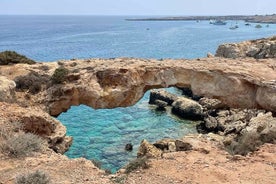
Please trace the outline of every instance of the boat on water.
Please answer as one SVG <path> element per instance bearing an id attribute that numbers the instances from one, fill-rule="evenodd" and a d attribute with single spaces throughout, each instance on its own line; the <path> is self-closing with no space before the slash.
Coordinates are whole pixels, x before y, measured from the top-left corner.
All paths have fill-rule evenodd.
<path id="1" fill-rule="evenodd" d="M 213 22 L 213 25 L 226 25 L 228 23 L 225 21 L 221 20 L 217 20 Z"/>
<path id="2" fill-rule="evenodd" d="M 263 27 L 259 24 L 258 24 L 254 27 L 257 28 L 261 28 Z"/>
<path id="3" fill-rule="evenodd" d="M 251 24 L 249 23 L 245 23 L 245 26 L 251 26 Z"/>
<path id="4" fill-rule="evenodd" d="M 240 27 L 237 25 L 233 26 L 232 26 L 228 29 L 234 30 Z"/>

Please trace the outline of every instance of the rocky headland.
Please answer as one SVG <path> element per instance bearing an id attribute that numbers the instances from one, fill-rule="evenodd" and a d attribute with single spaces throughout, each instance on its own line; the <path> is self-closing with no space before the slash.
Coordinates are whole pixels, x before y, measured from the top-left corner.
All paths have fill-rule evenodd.
<path id="1" fill-rule="evenodd" d="M 3 142 L 7 141 L 10 135 L 17 137 L 23 132 L 36 134 L 46 142 L 42 150 L 23 157 L 10 157 L 19 154 L 12 151 L 0 153 L 0 183 L 14 183 L 17 175 L 28 171 L 43 170 L 49 175 L 54 183 L 211 183 L 215 182 L 224 183 L 251 182 L 274 183 L 276 163 L 275 149 L 276 121 L 275 115 L 276 109 L 276 60 L 274 52 L 274 37 L 262 40 L 243 42 L 233 49 L 227 50 L 227 44 L 219 47 L 216 56 L 191 60 L 163 60 L 127 58 L 72 60 L 47 63 L 21 64 L 1 64 L 0 69 L 0 131 L 1 151 Z M 183 138 L 162 140 L 152 144 L 143 139 L 138 153 L 138 157 L 150 159 L 144 162 L 145 171 L 138 166 L 137 170 L 129 173 L 129 167 L 124 168 L 114 175 L 107 175 L 93 165 L 90 161 L 83 159 L 69 159 L 62 155 L 72 143 L 72 138 L 66 135 L 66 128 L 58 121 L 52 117 L 66 111 L 73 105 L 84 104 L 94 108 L 104 108 L 125 107 L 135 104 L 144 94 L 147 90 L 172 86 L 183 89 L 187 97 L 180 97 L 161 91 L 152 91 L 150 103 L 156 104 L 159 110 L 163 110 L 170 106 L 172 111 L 182 117 L 198 120 L 198 129 L 201 134 L 195 135 L 189 135 Z M 257 57 L 253 54 L 248 56 L 248 48 L 257 47 L 268 44 L 260 48 L 262 57 Z M 243 149 L 252 144 L 247 140 L 253 140 L 254 149 Z M 239 151 L 250 150 L 245 153 Z"/>
<path id="2" fill-rule="evenodd" d="M 235 21 L 239 20 L 243 20 L 247 22 L 258 23 L 266 23 L 271 24 L 269 23 L 275 24 L 276 22 L 276 15 L 274 14 L 272 15 L 238 15 L 218 16 L 185 16 L 171 17 L 167 17 L 141 18 L 135 18 L 127 19 L 125 20 L 132 21 L 201 21 L 208 20 L 206 21 L 213 20 L 231 20 Z"/>

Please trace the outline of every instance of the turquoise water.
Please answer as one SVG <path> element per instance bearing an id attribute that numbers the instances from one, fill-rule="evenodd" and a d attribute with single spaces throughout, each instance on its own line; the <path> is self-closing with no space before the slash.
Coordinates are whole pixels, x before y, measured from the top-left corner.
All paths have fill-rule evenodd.
<path id="1" fill-rule="evenodd" d="M 74 136 L 74 144 L 66 154 L 73 159 L 81 156 L 89 159 L 93 159 L 101 162 L 103 168 L 108 169 L 114 172 L 135 157 L 141 140 L 146 139 L 151 142 L 164 138 L 178 138 L 189 133 L 195 133 L 195 123 L 186 120 L 182 120 L 172 114 L 160 111 L 156 111 L 154 107 L 148 104 L 149 92 L 147 92 L 143 98 L 134 106 L 126 108 L 118 108 L 110 110 L 106 109 L 94 110 L 86 106 L 72 107 L 67 113 L 63 113 L 57 118 L 67 126 L 68 130 L 68 134 Z M 134 148 L 132 152 L 128 152 L 124 150 L 125 146 L 128 143 L 133 144 Z"/>
<path id="2" fill-rule="evenodd" d="M 230 22 L 225 26 L 218 26 L 210 25 L 208 21 L 197 23 L 193 21 L 159 22 L 128 22 L 123 19 L 134 17 L 61 16 L 0 16 L 0 51 L 9 50 L 14 50 L 38 61 L 47 62 L 61 59 L 84 58 L 140 57 L 145 58 L 192 58 L 205 57 L 207 52 L 214 53 L 218 45 L 227 42 L 235 42 L 275 35 L 276 25 L 272 25 L 258 29 L 254 28 L 255 24 L 246 27 L 242 21 L 238 21 L 239 28 L 235 30 L 230 30 L 231 24 L 235 26 L 236 22 Z M 195 127 L 193 122 L 181 120 L 174 116 L 163 112 L 157 112 L 148 103 L 148 93 L 133 107 L 97 110 L 85 106 L 73 107 L 67 112 L 62 114 L 57 118 L 67 127 L 68 135 L 74 136 L 74 143 L 66 155 L 73 158 L 80 157 L 101 161 L 103 168 L 115 171 L 136 156 L 136 151 L 142 139 L 147 139 L 153 142 L 162 138 L 169 138 L 180 137 L 190 132 L 195 132 Z M 131 143 L 135 146 L 133 152 L 124 151 L 125 143 Z"/>

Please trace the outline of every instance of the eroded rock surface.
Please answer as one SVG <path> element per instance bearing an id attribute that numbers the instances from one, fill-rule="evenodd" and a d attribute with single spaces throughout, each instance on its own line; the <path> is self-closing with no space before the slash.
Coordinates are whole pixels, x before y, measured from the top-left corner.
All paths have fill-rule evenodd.
<path id="1" fill-rule="evenodd" d="M 275 59 L 268 59 L 261 62 L 249 58 L 236 60 L 220 58 L 207 58 L 196 60 L 148 60 L 128 58 L 119 58 L 117 59 L 99 59 L 81 60 L 63 61 L 48 63 L 39 63 L 32 65 L 19 64 L 12 66 L 0 66 L 0 73 L 10 80 L 14 80 L 17 76 L 27 76 L 31 72 L 35 72 L 42 76 L 41 86 L 37 87 L 34 94 L 30 94 L 29 90 L 17 90 L 16 94 L 17 102 L 26 106 L 38 106 L 50 114 L 56 116 L 67 110 L 73 105 L 85 104 L 94 108 L 112 108 L 120 106 L 129 106 L 135 104 L 144 94 L 148 89 L 173 86 L 180 87 L 190 87 L 195 94 L 220 99 L 223 103 L 232 107 L 253 108 L 261 108 L 276 112 L 276 73 L 275 69 L 276 65 Z M 65 81 L 59 84 L 53 84 L 50 79 L 56 69 L 62 67 L 70 71 L 65 78 Z"/>
<path id="2" fill-rule="evenodd" d="M 223 44 L 219 46 L 216 52 L 216 56 L 221 57 L 229 58 L 248 57 L 252 57 L 257 59 L 272 58 L 276 58 L 276 37 L 272 37 L 268 38 L 265 38 L 256 40 L 246 41 L 238 43 L 233 43 Z"/>
<path id="3" fill-rule="evenodd" d="M 72 137 L 66 136 L 66 127 L 43 111 L 41 109 L 34 107 L 23 108 L 15 104 L 11 104 L 5 103 L 0 102 L 0 126 L 4 126 L 10 124 L 18 123 L 22 129 L 26 132 L 34 133 L 46 139 L 49 145 L 49 147 L 59 153 L 63 153 L 68 150 L 72 143 Z"/>

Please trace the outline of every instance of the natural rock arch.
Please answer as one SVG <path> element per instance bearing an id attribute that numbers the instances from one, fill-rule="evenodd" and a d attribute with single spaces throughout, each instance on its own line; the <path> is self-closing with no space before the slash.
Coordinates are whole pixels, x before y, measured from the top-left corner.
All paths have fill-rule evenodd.
<path id="1" fill-rule="evenodd" d="M 47 63 L 39 63 L 32 65 L 19 64 L 12 66 L 4 66 L 0 68 L 0 73 L 11 80 L 20 75 L 26 75 L 31 72 L 36 72 L 44 76 L 51 76 L 57 68 L 62 67 L 68 69 L 69 73 L 65 82 L 61 84 L 51 84 L 44 88 L 37 94 L 31 95 L 30 99 L 26 98 L 25 92 L 16 91 L 16 100 L 28 106 L 38 106 L 43 109 L 51 115 L 56 116 L 70 108 L 70 106 L 83 104 L 95 108 L 105 108 L 124 107 L 134 105 L 144 94 L 147 90 L 155 88 L 173 87 L 190 87 L 195 94 L 205 96 L 216 98 L 220 100 L 231 107 L 254 108 L 261 108 L 276 112 L 276 64 L 275 59 L 270 59 L 259 61 L 251 58 L 233 59 L 218 58 L 214 57 L 194 60 L 152 60 L 128 58 L 108 59 L 72 60 Z"/>
<path id="2" fill-rule="evenodd" d="M 141 98 L 147 90 L 155 88 L 174 87 L 190 87 L 195 94 L 217 98 L 232 107 L 253 108 L 262 108 L 276 112 L 276 85 L 274 79 L 276 79 L 276 72 L 266 65 L 268 63 L 260 63 L 254 60 L 249 61 L 244 59 L 240 61 L 215 58 L 198 60 L 171 60 L 163 61 L 131 59 L 99 60 L 80 61 L 78 64 L 84 66 L 80 69 L 83 73 L 78 80 L 66 84 L 54 86 L 48 89 L 47 94 L 46 103 L 50 114 L 56 116 L 62 112 L 67 110 L 72 105 L 84 104 L 92 107 L 96 109 L 101 108 L 105 108 L 124 107 L 133 105 Z M 84 68 L 86 62 L 95 64 L 92 71 Z M 71 71 L 70 62 L 66 62 L 65 64 Z M 61 92 L 60 95 L 55 95 L 57 90 Z"/>

